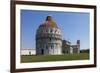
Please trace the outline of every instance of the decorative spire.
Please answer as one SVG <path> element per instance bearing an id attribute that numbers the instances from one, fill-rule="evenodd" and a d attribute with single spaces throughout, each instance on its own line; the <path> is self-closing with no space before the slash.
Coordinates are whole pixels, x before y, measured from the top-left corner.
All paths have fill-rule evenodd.
<path id="1" fill-rule="evenodd" d="M 47 16 L 46 19 L 46 21 L 52 21 L 52 17 L 51 16 Z"/>

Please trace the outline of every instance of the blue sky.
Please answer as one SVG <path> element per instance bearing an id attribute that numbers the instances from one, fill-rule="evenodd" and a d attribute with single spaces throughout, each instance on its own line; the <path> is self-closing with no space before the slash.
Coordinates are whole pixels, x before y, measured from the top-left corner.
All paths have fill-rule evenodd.
<path id="1" fill-rule="evenodd" d="M 81 49 L 85 49 L 89 48 L 89 24 L 90 26 L 89 21 L 89 13 L 71 12 L 62 12 L 48 11 L 44 11 L 28 10 L 21 10 L 21 48 L 35 48 L 35 38 L 36 30 L 41 23 L 43 23 L 48 15 L 52 16 L 53 20 L 57 23 L 58 26 L 61 30 L 63 39 L 68 40 L 69 40 L 73 43 L 71 44 L 76 44 L 76 41 L 79 40 L 80 40 L 81 46 L 80 44 L 81 48 Z"/>

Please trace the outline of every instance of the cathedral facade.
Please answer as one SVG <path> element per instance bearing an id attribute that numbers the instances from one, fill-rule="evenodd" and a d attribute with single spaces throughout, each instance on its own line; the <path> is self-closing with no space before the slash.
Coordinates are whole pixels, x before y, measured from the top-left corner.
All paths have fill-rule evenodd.
<path id="1" fill-rule="evenodd" d="M 77 40 L 75 45 L 72 45 L 70 41 L 66 40 L 62 40 L 62 53 L 65 54 L 71 54 L 78 53 L 76 54 L 80 53 L 80 40 Z"/>
<path id="2" fill-rule="evenodd" d="M 38 28 L 36 32 L 36 55 L 61 55 L 62 53 L 62 38 L 61 31 L 57 25 L 53 20 L 51 16 L 47 16 L 45 21 L 43 21 L 45 22 L 41 24 Z"/>

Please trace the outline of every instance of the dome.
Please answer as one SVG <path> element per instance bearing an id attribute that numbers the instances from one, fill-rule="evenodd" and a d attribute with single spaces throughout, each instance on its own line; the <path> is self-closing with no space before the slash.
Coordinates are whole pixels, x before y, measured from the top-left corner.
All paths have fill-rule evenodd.
<path id="1" fill-rule="evenodd" d="M 47 16 L 45 22 L 40 25 L 39 28 L 43 27 L 50 28 L 58 28 L 56 23 L 53 21 L 51 16 Z"/>

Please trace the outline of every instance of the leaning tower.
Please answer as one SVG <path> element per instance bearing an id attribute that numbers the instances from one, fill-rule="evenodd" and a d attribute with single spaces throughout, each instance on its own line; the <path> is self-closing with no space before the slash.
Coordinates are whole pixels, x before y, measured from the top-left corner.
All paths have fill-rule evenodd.
<path id="1" fill-rule="evenodd" d="M 45 22 L 41 24 L 38 28 L 36 32 L 36 54 L 39 55 L 58 55 L 62 54 L 62 39 L 61 32 L 57 25 L 53 20 L 51 16 L 47 16 L 45 21 L 43 21 Z"/>
<path id="2" fill-rule="evenodd" d="M 77 40 L 77 53 L 80 53 L 80 40 Z"/>

